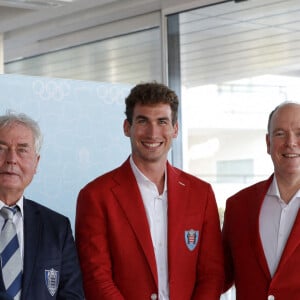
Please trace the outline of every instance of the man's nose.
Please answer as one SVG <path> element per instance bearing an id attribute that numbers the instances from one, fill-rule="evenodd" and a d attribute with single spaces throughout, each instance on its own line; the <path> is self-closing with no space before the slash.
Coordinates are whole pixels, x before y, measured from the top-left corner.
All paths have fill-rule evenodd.
<path id="1" fill-rule="evenodd" d="M 293 134 L 289 134 L 287 137 L 287 138 L 286 142 L 287 146 L 291 147 L 295 147 L 297 145 L 298 141 L 297 137 Z"/>
<path id="2" fill-rule="evenodd" d="M 10 149 L 7 151 L 6 158 L 6 163 L 9 164 L 16 164 L 17 156 L 16 152 L 12 149 Z"/>
<path id="3" fill-rule="evenodd" d="M 148 134 L 151 138 L 155 138 L 157 135 L 158 129 L 159 129 L 158 125 L 154 124 L 151 124 L 151 122 L 148 126 Z"/>

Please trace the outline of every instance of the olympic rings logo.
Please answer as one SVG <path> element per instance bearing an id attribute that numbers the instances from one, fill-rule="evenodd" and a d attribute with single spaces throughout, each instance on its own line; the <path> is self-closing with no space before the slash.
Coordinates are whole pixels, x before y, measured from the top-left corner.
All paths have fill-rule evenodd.
<path id="1" fill-rule="evenodd" d="M 118 105 L 122 105 L 124 104 L 124 100 L 128 93 L 129 89 L 127 86 L 124 86 L 120 84 L 100 84 L 96 89 L 96 93 L 98 98 L 106 104 L 113 105 L 117 104 Z"/>
<path id="2" fill-rule="evenodd" d="M 32 85 L 33 90 L 34 94 L 38 95 L 39 98 L 45 101 L 55 101 L 59 102 L 66 98 L 71 93 L 71 89 L 70 84 L 64 81 L 60 82 L 53 80 L 46 81 L 44 80 L 35 80 Z"/>

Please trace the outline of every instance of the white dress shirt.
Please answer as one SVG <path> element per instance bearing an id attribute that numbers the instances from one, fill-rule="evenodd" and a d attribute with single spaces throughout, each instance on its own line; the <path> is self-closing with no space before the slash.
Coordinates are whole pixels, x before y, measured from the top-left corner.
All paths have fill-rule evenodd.
<path id="1" fill-rule="evenodd" d="M 168 268 L 167 246 L 167 178 L 166 171 L 165 174 L 165 181 L 163 194 L 159 195 L 156 185 L 147 178 L 137 167 L 134 163 L 132 157 L 130 157 L 130 163 L 138 184 L 142 197 L 148 221 L 155 254 L 158 277 L 158 300 L 169 300 Z"/>
<path id="2" fill-rule="evenodd" d="M 275 175 L 273 181 L 271 184 L 263 202 L 260 213 L 259 222 L 259 226 L 260 234 L 266 259 L 269 267 L 272 278 L 275 273 L 290 233 L 296 218 L 299 209 L 300 201 L 300 189 L 287 204 L 281 199 Z"/>

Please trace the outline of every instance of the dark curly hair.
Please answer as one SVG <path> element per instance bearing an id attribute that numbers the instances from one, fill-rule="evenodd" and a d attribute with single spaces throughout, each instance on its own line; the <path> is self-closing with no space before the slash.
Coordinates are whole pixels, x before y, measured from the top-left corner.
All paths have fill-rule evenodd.
<path id="1" fill-rule="evenodd" d="M 125 100 L 126 108 L 125 114 L 128 121 L 130 125 L 132 124 L 133 112 L 134 108 L 137 103 L 144 105 L 149 105 L 161 103 L 169 104 L 171 108 L 172 112 L 172 122 L 173 126 L 177 121 L 178 115 L 178 107 L 179 103 L 178 98 L 175 92 L 163 84 L 155 82 L 148 83 L 142 83 L 137 85 L 131 89 L 130 93 Z"/>

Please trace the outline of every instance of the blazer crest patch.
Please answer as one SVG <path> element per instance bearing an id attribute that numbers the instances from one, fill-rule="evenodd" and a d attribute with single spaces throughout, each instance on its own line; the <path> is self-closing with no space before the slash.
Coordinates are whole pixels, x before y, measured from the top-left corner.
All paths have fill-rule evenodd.
<path id="1" fill-rule="evenodd" d="M 185 241 L 187 248 L 191 251 L 193 251 L 197 245 L 199 237 L 199 232 L 200 231 L 191 229 L 186 231 L 185 232 Z"/>
<path id="2" fill-rule="evenodd" d="M 45 270 L 45 280 L 47 288 L 51 296 L 54 296 L 58 288 L 59 282 L 59 271 L 54 270 L 56 269 L 51 268 L 50 270 Z"/>

